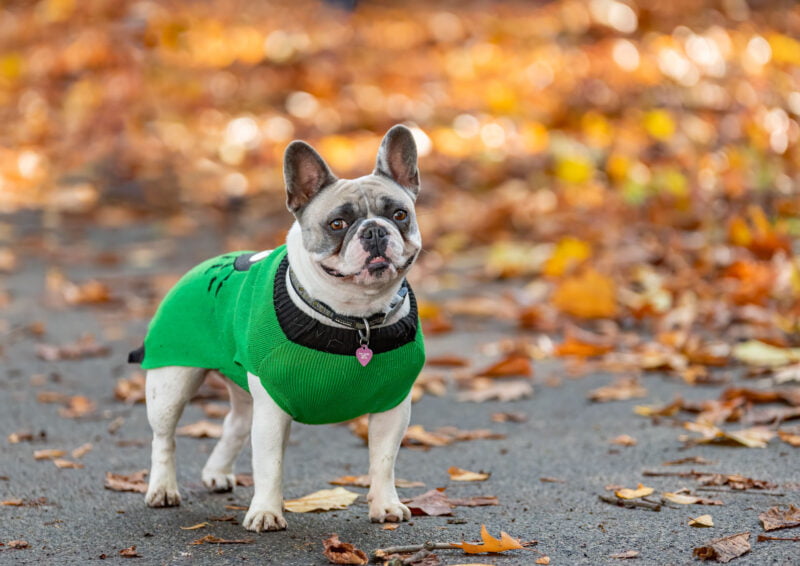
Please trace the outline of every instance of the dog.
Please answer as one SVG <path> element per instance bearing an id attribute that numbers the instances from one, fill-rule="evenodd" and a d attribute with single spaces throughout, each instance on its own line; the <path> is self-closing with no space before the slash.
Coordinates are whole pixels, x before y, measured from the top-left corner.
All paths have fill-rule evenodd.
<path id="1" fill-rule="evenodd" d="M 236 252 L 209 259 L 189 271 L 167 294 L 150 323 L 143 346 L 128 356 L 146 370 L 146 413 L 153 432 L 150 480 L 145 500 L 150 507 L 178 506 L 181 500 L 176 479 L 175 430 L 184 408 L 210 369 L 225 375 L 231 404 L 219 439 L 202 471 L 202 482 L 211 491 L 222 492 L 234 489 L 234 463 L 249 434 L 252 440 L 254 495 L 242 526 L 256 532 L 285 529 L 282 488 L 283 458 L 292 420 L 312 424 L 342 422 L 369 413 L 369 518 L 374 522 L 399 522 L 410 519 L 409 509 L 400 502 L 394 485 L 395 459 L 410 418 L 410 390 L 423 365 L 425 353 L 415 297 L 405 278 L 422 248 L 414 207 L 420 188 L 416 146 L 410 129 L 396 124 L 382 139 L 373 173 L 353 180 L 337 178 L 320 155 L 302 140 L 289 143 L 283 158 L 288 208 L 295 217 L 284 246 L 264 252 Z"/>

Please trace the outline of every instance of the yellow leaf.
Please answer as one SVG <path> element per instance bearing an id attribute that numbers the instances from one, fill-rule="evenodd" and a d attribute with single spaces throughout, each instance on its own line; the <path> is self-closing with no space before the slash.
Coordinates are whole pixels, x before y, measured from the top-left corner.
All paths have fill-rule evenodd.
<path id="1" fill-rule="evenodd" d="M 450 475 L 450 479 L 454 481 L 461 481 L 465 482 L 472 481 L 484 481 L 490 477 L 491 473 L 473 472 L 453 466 L 448 469 L 448 474 Z"/>
<path id="2" fill-rule="evenodd" d="M 645 129 L 652 137 L 662 141 L 666 141 L 674 135 L 676 127 L 673 118 L 666 110 L 660 109 L 655 109 L 645 113 L 643 124 Z"/>
<path id="3" fill-rule="evenodd" d="M 575 155 L 558 158 L 555 169 L 555 176 L 562 181 L 571 184 L 579 185 L 588 182 L 592 177 L 594 173 L 594 164 L 587 158 Z"/>
<path id="4" fill-rule="evenodd" d="M 685 505 L 689 505 L 697 503 L 700 500 L 697 497 L 688 495 L 669 492 L 662 493 L 663 498 L 671 502 L 678 504 Z"/>
<path id="5" fill-rule="evenodd" d="M 544 264 L 543 273 L 546 275 L 555 277 L 560 276 L 578 266 L 591 256 L 592 252 L 590 244 L 577 238 L 568 236 L 559 241 L 550 257 Z"/>
<path id="6" fill-rule="evenodd" d="M 541 565 L 548 565 L 550 564 L 550 560 L 549 556 L 543 556 L 541 557 L 536 559 L 534 563 Z"/>
<path id="7" fill-rule="evenodd" d="M 332 489 L 318 491 L 297 499 L 284 501 L 284 506 L 287 511 L 298 513 L 302 513 L 316 511 L 324 511 L 338 509 L 344 509 L 351 504 L 358 498 L 358 494 L 340 487 Z"/>
<path id="8" fill-rule="evenodd" d="M 643 486 L 640 482 L 635 490 L 629 488 L 625 488 L 615 491 L 616 496 L 621 499 L 635 499 L 645 497 L 650 495 L 654 492 L 653 488 Z"/>
<path id="9" fill-rule="evenodd" d="M 713 520 L 711 516 L 707 514 L 689 520 L 688 525 L 699 528 L 709 528 L 714 526 Z"/>
<path id="10" fill-rule="evenodd" d="M 484 544 L 475 544 L 462 541 L 462 543 L 453 543 L 452 547 L 461 548 L 466 553 L 470 554 L 487 553 L 495 553 L 504 552 L 508 550 L 524 548 L 520 542 L 501 530 L 501 537 L 499 540 L 491 536 L 484 525 L 481 526 L 481 537 Z"/>
<path id="11" fill-rule="evenodd" d="M 553 304 L 562 311 L 568 314 L 587 319 L 615 317 L 617 311 L 615 282 L 608 277 L 599 273 L 593 269 L 589 269 L 577 276 L 568 278 L 562 282 L 553 295 Z"/>
<path id="12" fill-rule="evenodd" d="M 800 348 L 781 348 L 767 344 L 757 340 L 749 340 L 749 341 L 737 344 L 732 351 L 733 357 L 749 365 L 759 366 L 774 367 L 785 365 L 795 362 L 800 361 Z"/>

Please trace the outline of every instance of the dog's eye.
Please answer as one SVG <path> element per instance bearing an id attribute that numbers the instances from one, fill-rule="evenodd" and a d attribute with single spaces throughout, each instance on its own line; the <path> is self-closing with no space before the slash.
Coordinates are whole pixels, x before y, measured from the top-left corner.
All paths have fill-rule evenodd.
<path id="1" fill-rule="evenodd" d="M 405 220 L 408 216 L 408 212 L 402 209 L 399 209 L 394 212 L 393 219 L 398 222 L 401 222 Z"/>
<path id="2" fill-rule="evenodd" d="M 347 225 L 347 223 L 342 219 L 335 219 L 329 223 L 329 226 L 332 230 L 337 231 L 344 229 Z"/>

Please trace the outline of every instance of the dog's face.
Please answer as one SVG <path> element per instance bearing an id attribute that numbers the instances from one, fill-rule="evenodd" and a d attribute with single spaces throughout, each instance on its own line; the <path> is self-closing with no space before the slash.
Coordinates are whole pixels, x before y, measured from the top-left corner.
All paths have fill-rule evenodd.
<path id="1" fill-rule="evenodd" d="M 372 174 L 353 180 L 337 179 L 317 152 L 304 142 L 296 141 L 288 146 L 283 163 L 287 189 L 287 206 L 294 214 L 302 230 L 303 245 L 317 268 L 333 281 L 347 282 L 369 287 L 388 285 L 406 273 L 417 257 L 421 244 L 414 208 L 419 186 L 416 145 L 409 129 L 399 125 L 392 128 L 383 139 Z"/>

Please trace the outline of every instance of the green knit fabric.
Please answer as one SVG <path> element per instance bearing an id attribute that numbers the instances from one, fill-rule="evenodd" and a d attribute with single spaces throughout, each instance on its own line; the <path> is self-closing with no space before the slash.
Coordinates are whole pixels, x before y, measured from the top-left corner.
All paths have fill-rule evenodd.
<path id="1" fill-rule="evenodd" d="M 398 405 L 408 394 L 425 361 L 423 337 L 418 321 L 414 341 L 381 353 L 376 353 L 366 367 L 362 367 L 354 353 L 347 355 L 329 353 L 296 344 L 286 337 L 276 316 L 273 295 L 276 270 L 286 253 L 285 246 L 281 246 L 264 259 L 255 262 L 246 270 L 236 270 L 233 265 L 237 256 L 250 252 L 237 252 L 209 259 L 189 271 L 166 296 L 150 324 L 144 344 L 143 369 L 150 369 L 168 366 L 200 367 L 217 370 L 248 391 L 247 371 L 259 377 L 263 386 L 277 404 L 297 421 L 309 424 L 341 422 L 364 414 L 387 411 Z"/>

